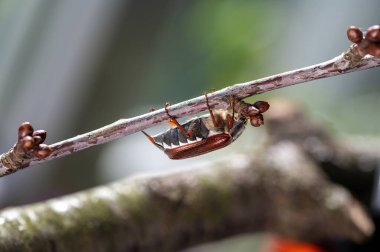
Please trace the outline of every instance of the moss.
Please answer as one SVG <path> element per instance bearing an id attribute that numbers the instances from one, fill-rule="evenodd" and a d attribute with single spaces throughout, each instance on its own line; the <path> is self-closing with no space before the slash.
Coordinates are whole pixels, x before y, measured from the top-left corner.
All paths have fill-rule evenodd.
<path id="1" fill-rule="evenodd" d="M 199 178 L 199 188 L 196 193 L 197 193 L 197 198 L 199 209 L 198 208 L 199 214 L 207 217 L 206 219 L 212 222 L 222 223 L 226 215 L 226 211 L 231 207 L 231 198 L 232 196 L 230 179 L 226 177 L 222 177 L 218 179 L 211 178 L 206 176 Z M 215 211 L 216 208 L 219 211 Z"/>

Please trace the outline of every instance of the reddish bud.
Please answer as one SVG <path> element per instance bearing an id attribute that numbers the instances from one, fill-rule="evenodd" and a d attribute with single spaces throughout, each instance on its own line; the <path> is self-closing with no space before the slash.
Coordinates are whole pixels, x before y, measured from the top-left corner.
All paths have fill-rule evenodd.
<path id="1" fill-rule="evenodd" d="M 51 154 L 53 150 L 48 145 L 44 144 L 40 144 L 39 147 L 39 149 L 34 152 L 34 154 L 37 158 L 42 159 L 47 157 Z"/>
<path id="2" fill-rule="evenodd" d="M 42 141 L 40 143 L 44 142 L 46 138 L 47 134 L 48 133 L 44 130 L 37 130 L 33 132 L 33 137 L 38 136 L 40 137 Z"/>
<path id="3" fill-rule="evenodd" d="M 264 101 L 258 101 L 254 103 L 253 106 L 257 108 L 260 112 L 261 113 L 262 113 L 266 112 L 269 108 L 270 106 L 268 102 Z"/>
<path id="4" fill-rule="evenodd" d="M 358 27 L 354 26 L 350 26 L 347 30 L 347 36 L 350 41 L 357 44 L 361 42 L 363 38 L 363 34 L 361 30 Z"/>
<path id="5" fill-rule="evenodd" d="M 26 136 L 22 138 L 21 142 L 21 146 L 25 151 L 29 151 L 29 150 L 33 149 L 34 145 L 34 141 L 33 137 L 29 136 Z"/>
<path id="6" fill-rule="evenodd" d="M 360 44 L 359 43 L 357 48 L 360 56 L 362 56 L 362 57 L 368 54 L 368 48 L 371 43 L 366 39 L 362 40 Z"/>
<path id="7" fill-rule="evenodd" d="M 18 133 L 19 139 L 25 138 L 23 137 L 27 136 L 31 136 L 34 130 L 32 126 L 29 122 L 23 122 L 20 126 L 18 130 Z"/>
<path id="8" fill-rule="evenodd" d="M 36 146 L 42 143 L 43 142 L 41 137 L 39 136 L 33 136 L 33 139 Z"/>
<path id="9" fill-rule="evenodd" d="M 380 43 L 371 43 L 368 47 L 368 54 L 369 54 L 373 56 L 379 58 L 380 56 Z"/>
<path id="10" fill-rule="evenodd" d="M 367 29 L 367 34 L 366 32 L 365 38 L 371 42 L 380 42 L 380 27 L 379 25 L 376 25 L 372 26 Z"/>
<path id="11" fill-rule="evenodd" d="M 264 119 L 262 114 L 258 114 L 256 115 L 252 117 L 251 117 L 250 121 L 252 126 L 256 127 L 260 127 L 259 126 L 264 124 Z"/>

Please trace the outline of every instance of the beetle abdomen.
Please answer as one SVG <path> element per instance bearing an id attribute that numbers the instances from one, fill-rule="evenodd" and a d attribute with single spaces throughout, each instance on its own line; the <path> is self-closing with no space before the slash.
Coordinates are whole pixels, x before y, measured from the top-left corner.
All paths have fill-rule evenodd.
<path id="1" fill-rule="evenodd" d="M 174 148 L 180 146 L 191 143 L 195 141 L 199 141 L 208 137 L 210 132 L 203 122 L 204 118 L 197 118 L 184 123 L 182 126 L 186 132 L 192 132 L 192 136 L 188 137 L 181 132 L 177 127 L 171 128 L 165 132 L 164 132 L 153 137 L 155 143 L 159 148 L 160 146 L 164 149 Z"/>
<path id="2" fill-rule="evenodd" d="M 178 146 L 174 148 L 166 149 L 164 151 L 169 157 L 171 159 L 183 159 L 201 155 L 202 154 L 210 152 L 224 147 L 229 145 L 232 141 L 231 136 L 227 133 L 220 133 L 207 138 L 202 139 L 182 146 Z"/>
<path id="3" fill-rule="evenodd" d="M 245 124 L 249 118 L 252 126 L 258 127 L 264 123 L 262 114 L 269 109 L 269 103 L 262 101 L 258 101 L 253 104 L 249 104 L 237 99 L 231 95 L 230 107 L 227 109 L 212 110 L 208 102 L 207 94 L 205 94 L 207 107 L 209 111 L 209 115 L 205 115 L 201 117 L 193 119 L 181 125 L 175 117 L 170 115 L 167 108 L 168 103 L 165 104 L 165 111 L 170 120 L 169 124 L 177 126 L 155 136 L 151 136 L 145 132 L 142 131 L 151 142 L 164 152 L 172 159 L 182 159 L 197 156 L 218 149 L 222 148 L 230 144 L 240 136 L 245 128 Z"/>

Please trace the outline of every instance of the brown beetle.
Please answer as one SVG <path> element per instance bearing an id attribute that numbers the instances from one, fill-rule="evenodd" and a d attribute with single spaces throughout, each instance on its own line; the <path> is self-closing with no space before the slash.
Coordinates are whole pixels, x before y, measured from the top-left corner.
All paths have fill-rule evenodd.
<path id="1" fill-rule="evenodd" d="M 249 104 L 233 97 L 230 100 L 230 107 L 226 109 L 211 110 L 208 101 L 207 93 L 205 94 L 207 106 L 210 114 L 198 117 L 181 124 L 174 117 L 169 114 L 167 109 L 168 103 L 165 106 L 165 110 L 170 119 L 169 124 L 176 125 L 165 132 L 152 136 L 142 131 L 153 144 L 163 151 L 172 159 L 183 159 L 201 155 L 224 147 L 230 144 L 238 138 L 244 130 L 247 120 L 250 120 L 252 126 L 258 127 L 264 123 L 262 114 L 269 109 L 269 104 L 264 101 L 258 101 L 253 104 Z"/>

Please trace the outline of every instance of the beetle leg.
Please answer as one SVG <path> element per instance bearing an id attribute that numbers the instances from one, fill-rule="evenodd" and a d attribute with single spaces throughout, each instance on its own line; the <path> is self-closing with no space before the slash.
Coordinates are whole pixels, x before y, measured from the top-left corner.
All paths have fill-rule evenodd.
<path id="1" fill-rule="evenodd" d="M 226 123 L 228 131 L 230 131 L 232 129 L 235 119 L 235 106 L 236 98 L 234 96 L 230 96 L 230 108 L 232 111 L 232 115 L 228 114 L 227 113 L 226 119 Z"/>
<path id="2" fill-rule="evenodd" d="M 235 110 L 236 100 L 235 96 L 233 96 L 231 97 L 232 101 L 232 117 L 235 118 Z"/>
<path id="3" fill-rule="evenodd" d="M 232 113 L 232 117 L 234 120 L 235 116 L 235 104 L 236 98 L 233 96 L 231 96 L 231 101 Z"/>
<path id="4" fill-rule="evenodd" d="M 220 119 L 219 117 L 215 117 L 211 108 L 210 107 L 208 98 L 207 93 L 206 91 L 204 94 L 205 95 L 207 107 L 209 111 L 213 124 L 215 127 L 219 127 L 220 123 Z"/>
<path id="5" fill-rule="evenodd" d="M 234 117 L 229 114 L 227 114 L 226 118 L 226 122 L 228 131 L 230 131 L 232 129 L 234 122 L 235 118 L 234 120 Z"/>
<path id="6" fill-rule="evenodd" d="M 183 127 L 176 119 L 175 117 L 170 115 L 167 108 L 169 105 L 169 104 L 167 101 L 164 108 L 166 113 L 170 119 L 169 124 L 172 124 L 176 126 L 180 131 L 180 132 L 188 138 L 191 138 L 193 136 L 193 132 L 191 131 L 187 132 Z"/>

